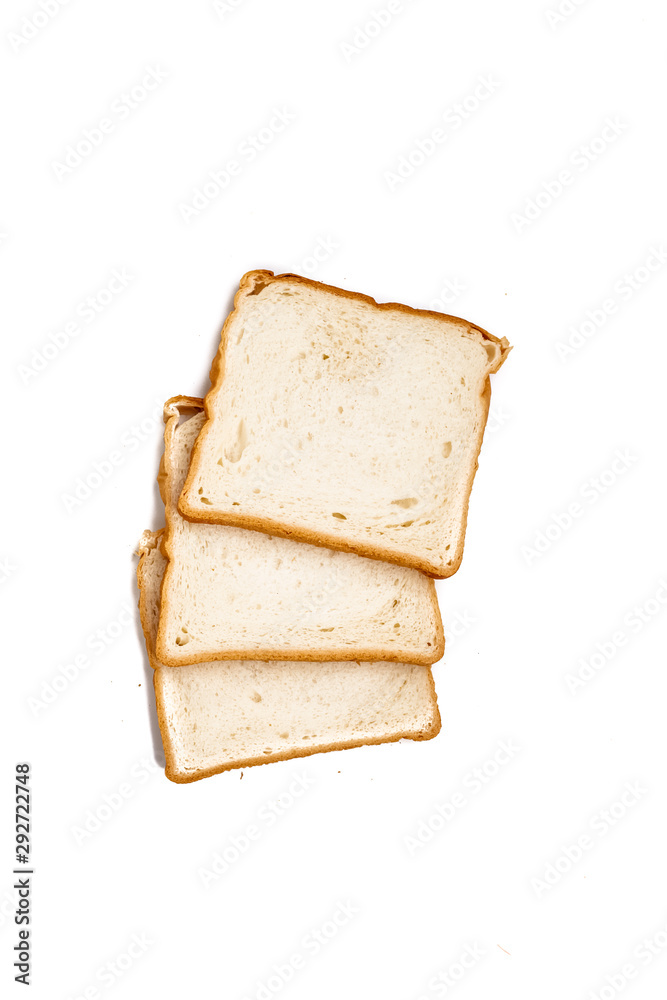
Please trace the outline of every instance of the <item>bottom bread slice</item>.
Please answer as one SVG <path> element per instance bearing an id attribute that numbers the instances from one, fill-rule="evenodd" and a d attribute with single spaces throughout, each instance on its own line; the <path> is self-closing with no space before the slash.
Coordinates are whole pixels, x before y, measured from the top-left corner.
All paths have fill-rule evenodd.
<path id="1" fill-rule="evenodd" d="M 160 533 L 145 532 L 139 550 L 141 556 L 137 573 L 140 593 L 140 615 L 150 662 L 153 667 L 158 718 L 165 752 L 167 777 L 178 783 L 190 782 L 230 769 L 309 755 L 315 753 L 407 739 L 426 740 L 436 736 L 441 727 L 431 669 L 426 666 L 391 662 L 221 661 L 167 668 L 155 660 L 155 647 L 160 605 L 160 589 L 166 561 L 159 548 Z"/>

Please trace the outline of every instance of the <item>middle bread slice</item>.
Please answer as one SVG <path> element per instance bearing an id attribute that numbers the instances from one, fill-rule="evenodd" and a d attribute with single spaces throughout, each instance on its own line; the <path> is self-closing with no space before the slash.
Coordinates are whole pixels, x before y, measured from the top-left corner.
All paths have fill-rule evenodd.
<path id="1" fill-rule="evenodd" d="M 189 468 L 192 449 L 205 419 L 202 399 L 175 396 L 165 404 L 165 449 L 157 482 L 165 505 L 166 527 L 162 548 L 167 560 L 161 595 L 161 609 L 156 645 L 157 659 L 169 667 L 223 659 L 286 660 L 382 660 L 431 665 L 443 656 L 444 638 L 434 581 L 416 570 L 240 528 L 191 522 L 179 515 L 177 505 Z"/>

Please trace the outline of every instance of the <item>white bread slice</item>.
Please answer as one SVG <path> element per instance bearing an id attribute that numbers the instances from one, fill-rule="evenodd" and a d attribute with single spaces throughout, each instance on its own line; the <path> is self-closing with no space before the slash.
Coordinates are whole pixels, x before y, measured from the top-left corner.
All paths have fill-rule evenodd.
<path id="1" fill-rule="evenodd" d="M 159 548 L 160 533 L 145 532 L 139 550 L 141 556 L 137 572 L 140 593 L 139 608 L 149 659 L 154 671 L 154 683 L 159 723 L 165 752 L 167 777 L 178 783 L 191 782 L 230 769 L 255 765 L 327 751 L 408 739 L 425 740 L 435 737 L 441 728 L 431 669 L 425 666 L 396 663 L 245 661 L 212 662 L 175 668 L 162 666 L 155 657 L 155 642 L 160 611 L 160 589 L 166 561 Z"/>
<path id="2" fill-rule="evenodd" d="M 438 577 L 449 577 L 458 568 L 462 555 L 469 498 L 489 407 L 491 374 L 501 366 L 510 346 L 464 320 L 391 303 L 378 305 L 372 298 L 288 274 L 275 276 L 269 271 L 252 271 L 242 278 L 234 309 L 223 326 L 219 351 L 211 371 L 212 387 L 205 400 L 207 421 L 197 442 L 180 504 L 181 514 L 192 520 L 245 527 L 409 566 Z"/>
<path id="3" fill-rule="evenodd" d="M 190 463 L 191 449 L 204 421 L 203 400 L 179 396 L 165 404 L 165 451 L 158 478 L 166 512 L 166 529 L 163 546 L 169 562 L 164 579 L 157 642 L 157 658 L 169 667 L 221 659 L 382 660 L 429 664 L 441 658 L 445 646 L 434 582 L 417 571 L 235 527 L 190 523 L 181 517 L 176 506 Z"/>

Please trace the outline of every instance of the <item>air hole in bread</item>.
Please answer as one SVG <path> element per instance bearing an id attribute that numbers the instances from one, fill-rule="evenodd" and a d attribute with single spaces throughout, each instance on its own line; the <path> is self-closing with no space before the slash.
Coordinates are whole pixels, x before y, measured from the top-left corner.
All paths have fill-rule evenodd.
<path id="1" fill-rule="evenodd" d="M 176 645 L 181 646 L 182 646 L 186 645 L 189 641 L 189 636 L 177 636 L 175 642 L 176 640 Z"/>
<path id="2" fill-rule="evenodd" d="M 248 295 L 257 295 L 270 283 L 265 281 L 257 281 L 254 286 L 252 290 L 248 292 Z"/>
<path id="3" fill-rule="evenodd" d="M 400 507 L 404 509 L 408 509 L 416 505 L 418 502 L 417 498 L 406 498 L 397 500 L 391 502 L 391 505 L 395 505 Z"/>
<path id="4" fill-rule="evenodd" d="M 500 347 L 498 344 L 491 342 L 483 344 L 490 362 L 495 362 L 500 352 Z"/>
<path id="5" fill-rule="evenodd" d="M 336 513 L 332 513 L 332 516 L 338 519 L 345 520 L 347 520 L 346 516 L 341 513 L 334 512 Z"/>
<path id="6" fill-rule="evenodd" d="M 452 445 L 450 441 L 448 441 L 443 444 L 443 457 L 446 458 L 451 454 L 452 449 Z"/>
<path id="7" fill-rule="evenodd" d="M 235 463 L 239 461 L 248 443 L 248 436 L 244 420 L 242 418 L 238 424 L 236 432 L 236 439 L 229 447 L 224 450 L 224 455 L 230 462 Z"/>
<path id="8" fill-rule="evenodd" d="M 201 502 L 208 505 L 212 505 L 212 501 L 211 500 L 203 496 L 199 498 Z"/>
<path id="9" fill-rule="evenodd" d="M 262 699 L 261 695 L 257 692 L 253 692 L 250 697 L 253 702 L 258 703 L 262 701 Z"/>

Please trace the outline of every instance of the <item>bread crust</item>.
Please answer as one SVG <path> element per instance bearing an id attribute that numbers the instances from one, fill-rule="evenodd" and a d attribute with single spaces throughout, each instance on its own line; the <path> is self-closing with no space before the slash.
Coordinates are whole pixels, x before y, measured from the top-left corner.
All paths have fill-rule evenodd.
<path id="1" fill-rule="evenodd" d="M 209 523 L 250 529 L 292 540 L 346 552 L 415 569 L 435 579 L 444 579 L 454 574 L 460 566 L 463 554 L 469 502 L 475 475 L 478 468 L 477 459 L 468 479 L 461 517 L 461 534 L 456 550 L 447 563 L 423 558 L 416 554 L 407 553 L 403 555 L 375 544 L 361 541 L 347 542 L 336 534 L 302 527 L 292 527 L 268 517 L 204 510 L 189 503 L 187 494 L 192 486 L 202 446 L 212 427 L 215 400 L 222 388 L 225 366 L 225 356 L 229 328 L 241 300 L 247 294 L 256 294 L 269 284 L 285 279 L 305 285 L 326 290 L 343 297 L 365 302 L 381 310 L 399 310 L 409 314 L 452 320 L 462 323 L 488 341 L 499 345 L 501 350 L 485 381 L 480 395 L 481 421 L 476 443 L 476 454 L 480 452 L 489 411 L 491 390 L 490 375 L 498 371 L 512 349 L 506 338 L 498 338 L 482 328 L 458 317 L 429 310 L 418 309 L 399 303 L 379 303 L 369 295 L 343 289 L 290 273 L 276 275 L 270 270 L 254 270 L 243 275 L 234 299 L 234 308 L 223 324 L 219 347 L 210 371 L 211 388 L 204 399 L 206 420 L 194 446 L 189 470 L 178 504 L 179 512 L 185 519 L 195 523 Z"/>
<path id="2" fill-rule="evenodd" d="M 159 546 L 164 534 L 164 529 L 155 532 L 144 531 L 137 550 L 140 557 L 137 568 L 137 580 L 139 591 L 139 606 L 140 618 L 150 664 L 153 669 L 153 683 L 156 700 L 156 708 L 165 756 L 165 775 L 171 782 L 178 784 L 187 784 L 227 771 L 308 756 L 318 753 L 349 749 L 367 745 L 379 745 L 385 743 L 394 743 L 404 739 L 424 741 L 434 738 L 441 731 L 441 721 L 432 669 L 425 667 L 428 671 L 432 713 L 432 725 L 416 734 L 402 732 L 386 737 L 371 737 L 367 739 L 354 739 L 287 751 L 277 751 L 269 755 L 243 758 L 232 763 L 188 772 L 179 769 L 177 757 L 171 738 L 164 702 L 164 670 L 169 668 L 163 667 L 157 659 L 155 649 L 151 640 L 150 613 L 145 582 L 145 563 L 149 552 Z"/>
<path id="3" fill-rule="evenodd" d="M 139 556 L 136 573 L 139 596 L 138 606 L 140 619 L 150 665 L 155 671 L 160 665 L 155 658 L 155 650 L 151 638 L 149 617 L 150 611 L 147 602 L 145 580 L 145 563 L 149 552 L 159 546 L 164 528 L 154 532 L 147 529 L 142 535 L 136 551 Z"/>
<path id="4" fill-rule="evenodd" d="M 372 661 L 408 662 L 420 665 L 430 665 L 440 660 L 444 654 L 445 638 L 435 585 L 431 579 L 429 589 L 429 596 L 436 625 L 435 641 L 431 652 L 409 656 L 393 650 L 375 647 L 351 650 L 349 646 L 319 651 L 309 648 L 290 650 L 288 655 L 285 650 L 268 647 L 258 650 L 245 647 L 226 651 L 207 650 L 196 654 L 184 652 L 178 655 L 166 643 L 165 628 L 161 613 L 156 642 L 156 656 L 159 661 L 170 668 L 220 660 L 282 660 L 324 662 L 357 660 Z M 161 592 L 161 607 L 169 611 L 168 593 L 171 576 L 174 571 L 173 560 L 172 539 L 174 528 L 174 516 L 169 499 L 168 478 L 165 459 L 172 445 L 173 437 L 182 416 L 199 412 L 204 408 L 204 399 L 187 396 L 174 396 L 164 404 L 165 436 L 165 447 L 157 477 L 161 496 L 165 505 L 165 528 L 160 541 L 161 550 L 167 561 Z M 279 532 L 267 532 L 288 538 L 292 536 Z M 188 518 L 194 523 L 202 523 L 201 519 Z M 248 528 L 248 523 L 237 526 Z"/>

